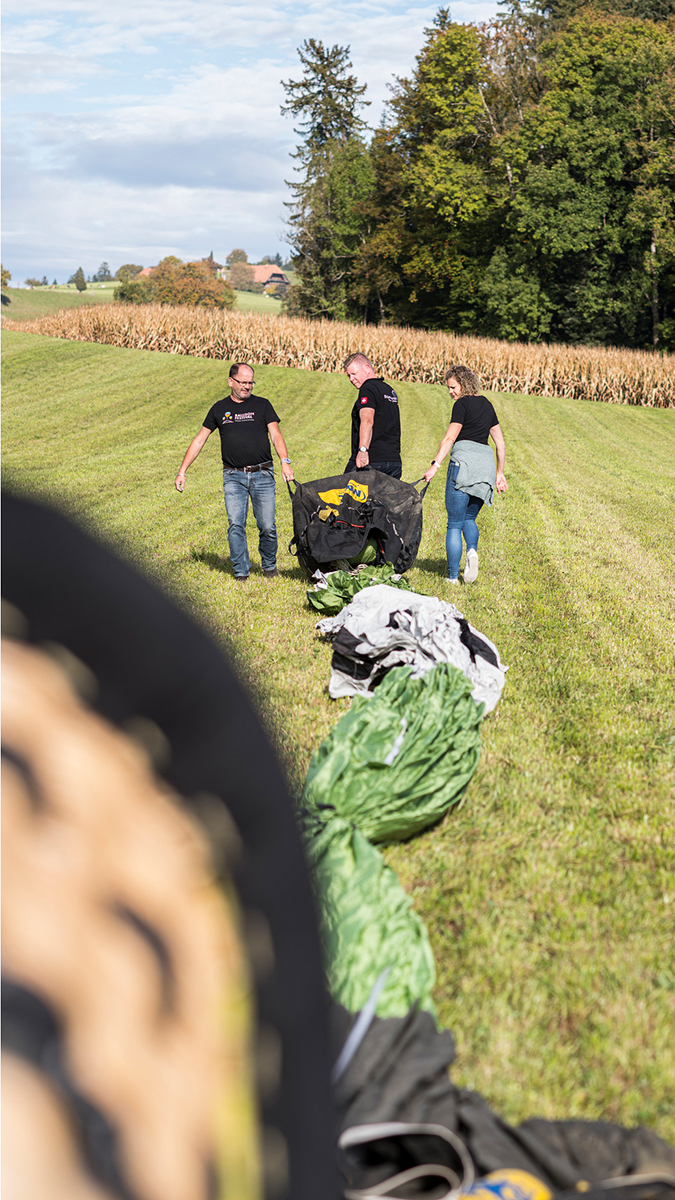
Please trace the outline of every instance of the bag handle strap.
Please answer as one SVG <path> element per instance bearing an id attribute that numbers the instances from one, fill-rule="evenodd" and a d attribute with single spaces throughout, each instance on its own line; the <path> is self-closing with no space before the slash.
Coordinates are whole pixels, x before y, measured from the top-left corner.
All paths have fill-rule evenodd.
<path id="1" fill-rule="evenodd" d="M 286 480 L 286 482 L 290 498 L 293 500 L 295 493 L 291 489 L 291 481 Z M 296 489 L 297 491 L 298 484 L 298 480 L 292 479 Z"/>
<path id="2" fill-rule="evenodd" d="M 421 490 L 419 494 L 423 500 L 431 481 L 428 481 L 425 485 Z M 416 486 L 418 484 L 424 479 L 424 475 L 417 480 L 412 482 L 412 486 Z"/>
<path id="3" fill-rule="evenodd" d="M 433 1177 L 445 1180 L 448 1186 L 441 1200 L 460 1200 L 460 1194 L 469 1190 L 474 1181 L 475 1175 L 473 1163 L 466 1147 L 459 1137 L 444 1126 L 426 1123 L 384 1122 L 349 1127 L 339 1136 L 338 1147 L 343 1150 L 387 1138 L 404 1137 L 412 1135 L 435 1136 L 448 1143 L 453 1149 L 458 1160 L 456 1164 L 458 1170 L 438 1164 L 418 1165 L 366 1189 L 344 1191 L 346 1200 L 396 1200 L 390 1193 L 393 1189 L 418 1178 Z"/>

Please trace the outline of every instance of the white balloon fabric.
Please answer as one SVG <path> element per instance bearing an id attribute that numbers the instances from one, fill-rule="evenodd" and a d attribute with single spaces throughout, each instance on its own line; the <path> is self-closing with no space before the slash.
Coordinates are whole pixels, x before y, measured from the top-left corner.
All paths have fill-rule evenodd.
<path id="1" fill-rule="evenodd" d="M 411 678 L 417 678 L 442 662 L 449 663 L 461 670 L 472 684 L 472 698 L 485 706 L 484 713 L 492 712 L 501 697 L 507 668 L 501 661 L 497 648 L 486 636 L 473 628 L 454 604 L 434 597 L 405 592 L 386 585 L 377 585 L 360 592 L 337 616 L 321 619 L 316 627 L 334 642 L 329 691 L 332 698 L 370 693 L 386 671 L 395 666 L 409 665 L 413 668 Z"/>

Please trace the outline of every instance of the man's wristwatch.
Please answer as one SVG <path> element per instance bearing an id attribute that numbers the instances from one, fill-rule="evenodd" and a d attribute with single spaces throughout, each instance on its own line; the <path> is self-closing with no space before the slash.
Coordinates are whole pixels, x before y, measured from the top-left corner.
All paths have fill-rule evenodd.
<path id="1" fill-rule="evenodd" d="M 359 453 L 368 453 L 368 448 L 366 447 L 361 446 L 360 448 L 359 446 Z"/>
<path id="2" fill-rule="evenodd" d="M 289 457 L 282 459 L 282 463 L 289 464 L 290 466 L 291 461 Z"/>

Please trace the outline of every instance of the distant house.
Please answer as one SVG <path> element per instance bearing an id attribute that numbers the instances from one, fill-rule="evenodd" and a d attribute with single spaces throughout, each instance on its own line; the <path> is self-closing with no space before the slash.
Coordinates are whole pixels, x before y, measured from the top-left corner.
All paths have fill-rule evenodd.
<path id="1" fill-rule="evenodd" d="M 154 270 L 154 267 L 146 267 L 142 270 L 141 270 L 135 278 L 139 278 L 143 277 L 145 278 L 151 276 Z"/>
<path id="2" fill-rule="evenodd" d="M 273 264 L 265 264 L 252 266 L 253 274 L 253 282 L 262 283 L 264 287 L 271 287 L 275 285 L 280 284 L 286 288 L 290 287 L 290 281 L 282 269 Z"/>

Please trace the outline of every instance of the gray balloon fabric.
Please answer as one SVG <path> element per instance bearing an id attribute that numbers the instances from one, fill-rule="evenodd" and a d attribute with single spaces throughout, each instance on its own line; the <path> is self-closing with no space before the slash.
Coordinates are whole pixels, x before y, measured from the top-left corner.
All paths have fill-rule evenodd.
<path id="1" fill-rule="evenodd" d="M 363 589 L 337 616 L 324 618 L 317 623 L 317 628 L 333 641 L 333 657 L 329 693 L 334 698 L 371 692 L 386 672 L 396 666 L 410 664 L 414 678 L 420 676 L 441 663 L 450 663 L 462 671 L 470 681 L 474 700 L 483 704 L 485 713 L 492 711 L 499 701 L 505 682 L 506 667 L 502 663 L 496 646 L 483 634 L 473 628 L 455 605 L 431 596 L 401 592 L 384 584 Z"/>

